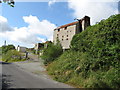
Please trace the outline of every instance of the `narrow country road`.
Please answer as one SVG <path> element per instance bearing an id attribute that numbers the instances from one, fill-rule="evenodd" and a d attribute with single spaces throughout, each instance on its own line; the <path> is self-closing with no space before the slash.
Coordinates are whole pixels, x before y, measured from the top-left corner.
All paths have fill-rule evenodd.
<path id="1" fill-rule="evenodd" d="M 70 88 L 72 87 L 65 84 L 57 82 L 53 80 L 49 79 L 45 77 L 41 74 L 41 77 L 40 75 L 38 76 L 32 73 L 26 71 L 22 69 L 14 63 L 10 63 L 0 62 L 0 65 L 2 65 L 2 86 L 3 90 L 5 88 Z"/>
<path id="2" fill-rule="evenodd" d="M 0 67 L 2 67 L 2 70 L 0 72 L 0 89 L 2 88 L 4 89 L 9 88 L 7 89 L 12 88 L 74 88 L 70 86 L 53 80 L 46 74 L 46 68 L 45 70 L 44 65 L 42 59 L 38 58 L 38 56 L 31 53 L 30 52 L 29 57 L 30 59 L 26 61 L 11 63 L 1 62 L 0 60 Z"/>

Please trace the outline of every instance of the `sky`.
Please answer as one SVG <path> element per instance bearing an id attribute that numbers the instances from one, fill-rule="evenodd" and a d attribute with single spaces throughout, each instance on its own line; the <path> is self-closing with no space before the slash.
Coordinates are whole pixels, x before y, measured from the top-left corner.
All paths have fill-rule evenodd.
<path id="1" fill-rule="evenodd" d="M 53 40 L 53 31 L 56 27 L 69 23 L 76 21 L 73 19 L 77 18 L 80 19 L 84 17 L 86 15 L 90 17 L 91 21 L 91 25 L 93 25 L 97 22 L 99 22 L 103 19 L 107 19 L 110 16 L 116 14 L 118 14 L 118 0 L 94 0 L 93 1 L 87 0 L 61 0 L 63 1 L 57 0 L 47 0 L 43 1 L 35 0 L 34 2 L 29 0 L 25 1 L 20 0 L 16 0 L 15 5 L 15 7 L 13 8 L 6 4 L 5 3 L 1 4 L 0 5 L 0 46 L 2 46 L 3 45 L 5 40 L 7 41 L 7 44 L 12 44 L 16 46 L 18 45 L 30 48 L 34 47 L 34 44 L 44 42 L 48 40 Z"/>

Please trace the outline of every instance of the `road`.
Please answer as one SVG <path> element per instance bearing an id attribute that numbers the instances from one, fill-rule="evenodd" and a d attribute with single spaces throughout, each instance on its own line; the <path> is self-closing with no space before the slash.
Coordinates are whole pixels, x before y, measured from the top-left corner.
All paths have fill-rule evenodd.
<path id="1" fill-rule="evenodd" d="M 71 88 L 71 87 L 65 84 L 57 82 L 53 80 L 43 77 L 43 75 L 39 76 L 41 75 L 38 76 L 32 73 L 26 71 L 22 69 L 15 64 L 14 63 L 10 63 L 0 62 L 1 65 L 2 63 L 2 88 Z"/>

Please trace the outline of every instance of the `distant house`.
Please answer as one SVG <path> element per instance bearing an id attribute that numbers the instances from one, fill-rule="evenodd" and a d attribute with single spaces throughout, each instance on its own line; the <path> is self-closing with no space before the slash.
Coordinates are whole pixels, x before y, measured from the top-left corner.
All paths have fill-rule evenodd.
<path id="1" fill-rule="evenodd" d="M 25 53 L 26 51 L 26 47 L 22 47 L 18 45 L 17 50 L 17 51 Z"/>
<path id="2" fill-rule="evenodd" d="M 38 54 L 40 49 L 44 47 L 44 44 L 42 43 L 36 43 L 34 47 L 34 49 L 36 52 L 34 53 Z"/>
<path id="3" fill-rule="evenodd" d="M 47 45 L 53 43 L 50 41 L 46 41 L 44 44 L 44 48 L 47 48 L 49 46 Z"/>
<path id="4" fill-rule="evenodd" d="M 90 17 L 86 16 L 85 17 L 75 22 L 74 22 L 64 25 L 61 26 L 56 28 L 55 30 L 54 28 L 53 42 L 55 45 L 57 42 L 58 40 L 61 44 L 63 49 L 69 49 L 70 48 L 70 44 L 72 39 L 74 35 L 83 31 L 89 26 L 90 26 Z"/>

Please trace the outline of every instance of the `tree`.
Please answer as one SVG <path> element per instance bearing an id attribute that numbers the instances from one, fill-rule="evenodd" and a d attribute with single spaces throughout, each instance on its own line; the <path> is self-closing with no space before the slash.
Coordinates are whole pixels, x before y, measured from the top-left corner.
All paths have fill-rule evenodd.
<path id="1" fill-rule="evenodd" d="M 12 7 L 14 7 L 15 3 L 14 0 L 0 0 L 0 3 L 4 3 L 2 2 L 6 3 Z"/>
<path id="2" fill-rule="evenodd" d="M 46 64 L 46 65 L 50 63 L 56 59 L 63 53 L 62 46 L 59 44 L 57 43 L 55 46 L 53 43 L 49 43 L 47 48 L 45 48 L 45 49 L 42 56 L 41 56 L 43 60 L 44 58 L 44 64 Z"/>
<path id="3" fill-rule="evenodd" d="M 2 46 L 2 54 L 6 54 L 9 50 L 15 50 L 15 46 L 13 45 L 10 45 L 6 46 Z"/>

